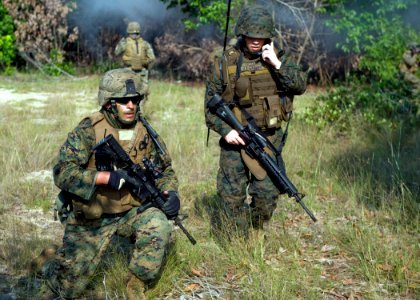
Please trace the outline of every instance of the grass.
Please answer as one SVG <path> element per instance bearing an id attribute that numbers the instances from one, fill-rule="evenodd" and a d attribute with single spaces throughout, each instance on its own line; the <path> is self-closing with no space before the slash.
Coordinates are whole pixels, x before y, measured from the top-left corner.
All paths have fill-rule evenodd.
<path id="1" fill-rule="evenodd" d="M 206 147 L 207 130 L 204 124 L 203 107 L 204 86 L 152 80 L 150 97 L 144 108 L 148 120 L 166 142 L 179 180 L 183 212 L 190 216 L 183 222 L 199 243 L 193 247 L 179 229 L 175 233 L 176 239 L 160 281 L 146 293 L 149 299 L 179 299 L 181 294 L 187 299 L 199 298 L 244 299 L 415 299 L 420 297 L 419 200 L 420 132 L 367 128 L 356 121 L 346 134 L 340 133 L 333 126 L 320 130 L 310 127 L 297 118 L 291 122 L 289 136 L 284 152 L 288 176 L 299 189 L 306 194 L 304 201 L 319 219 L 315 225 L 296 203 L 284 196 L 280 199 L 265 241 L 254 232 L 247 241 L 237 236 L 229 242 L 217 240 L 211 232 L 211 211 L 217 209 L 215 198 L 216 173 L 218 166 L 218 136 L 212 131 Z M 99 78 L 94 76 L 74 81 L 62 77 L 57 83 L 32 75 L 17 74 L 14 78 L 1 77 L 0 89 L 13 89 L 21 93 L 46 93 L 47 97 L 42 108 L 31 105 L 34 101 L 3 102 L 0 114 L 0 187 L 2 191 L 0 202 L 1 264 L 9 269 L 8 285 L 15 288 L 23 299 L 28 298 L 32 284 L 23 285 L 17 278 L 26 278 L 28 282 L 36 281 L 26 272 L 30 261 L 49 243 L 60 241 L 62 233 L 61 225 L 51 220 L 51 208 L 58 191 L 51 179 L 39 180 L 27 176 L 42 170 L 51 170 L 57 153 L 67 134 L 88 113 L 97 109 L 96 95 Z M 114 260 L 99 271 L 97 291 L 107 294 L 108 299 L 122 299 L 124 292 L 123 272 L 127 261 L 118 254 L 114 254 Z M 38 218 L 51 221 L 47 231 L 35 225 L 37 218 L 23 218 L 20 214 L 32 211 L 39 208 Z M 312 105 L 316 93 L 309 93 L 296 98 L 296 115 L 307 105 Z"/>

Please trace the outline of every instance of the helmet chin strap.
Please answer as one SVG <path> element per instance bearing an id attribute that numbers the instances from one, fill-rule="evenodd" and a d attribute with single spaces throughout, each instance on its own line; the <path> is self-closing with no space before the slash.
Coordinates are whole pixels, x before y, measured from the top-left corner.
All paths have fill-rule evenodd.
<path id="1" fill-rule="evenodd" d="M 116 104 L 116 101 L 113 99 L 110 100 L 111 104 L 111 111 L 118 119 L 118 112 Z"/>

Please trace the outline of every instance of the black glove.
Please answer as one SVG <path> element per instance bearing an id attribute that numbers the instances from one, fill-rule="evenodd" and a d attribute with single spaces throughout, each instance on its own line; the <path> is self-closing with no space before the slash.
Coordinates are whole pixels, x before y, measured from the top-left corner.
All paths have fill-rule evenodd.
<path id="1" fill-rule="evenodd" d="M 111 188 L 116 190 L 120 190 L 124 185 L 124 184 L 129 183 L 133 185 L 135 185 L 135 181 L 132 177 L 128 175 L 127 171 L 121 169 L 119 170 L 113 171 L 110 173 L 110 177 L 107 186 Z"/>
<path id="2" fill-rule="evenodd" d="M 176 191 L 169 191 L 167 196 L 166 194 L 166 201 L 163 206 L 162 209 L 166 215 L 168 219 L 173 219 L 177 217 L 180 209 L 180 200 Z"/>

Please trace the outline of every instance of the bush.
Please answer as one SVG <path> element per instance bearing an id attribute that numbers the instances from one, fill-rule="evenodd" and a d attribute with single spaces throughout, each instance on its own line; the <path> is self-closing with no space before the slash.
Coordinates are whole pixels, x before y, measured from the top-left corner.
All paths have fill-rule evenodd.
<path id="1" fill-rule="evenodd" d="M 15 41 L 13 21 L 8 12 L 2 3 L 0 3 L 0 67 L 5 70 L 6 75 L 11 71 L 11 66 L 14 60 L 15 56 L 15 52 L 14 41 Z"/>
<path id="2" fill-rule="evenodd" d="M 411 94 L 410 87 L 399 74 L 399 63 L 409 41 L 420 41 L 420 37 L 413 28 L 403 22 L 401 14 L 414 5 L 414 0 L 405 1 L 376 0 L 368 2 L 358 0 L 354 1 L 342 1 L 331 14 L 337 18 L 333 21 L 327 21 L 327 26 L 345 37 L 336 46 L 344 52 L 356 55 L 359 59 L 357 71 L 353 74 L 343 83 L 336 83 L 336 88 L 330 91 L 325 95 L 318 98 L 317 106 L 308 108 L 304 114 L 305 120 L 318 126 L 322 127 L 329 123 L 333 123 L 343 129 L 348 128 L 353 116 L 374 125 L 395 127 L 401 122 L 407 122 L 411 125 L 416 126 L 418 122 L 417 113 L 420 108 L 418 103 Z"/>
<path id="3" fill-rule="evenodd" d="M 51 49 L 49 56 L 50 58 L 48 63 L 43 65 L 43 69 L 45 73 L 51 76 L 57 76 L 62 75 L 63 71 L 70 74 L 75 74 L 75 69 L 73 63 L 64 61 L 64 59 L 63 55 L 61 51 L 57 49 L 53 49 L 52 51 Z"/>
<path id="4" fill-rule="evenodd" d="M 63 55 L 60 50 L 56 49 L 54 49 L 50 51 L 50 57 L 49 62 L 42 66 L 42 68 L 46 74 L 50 75 L 51 76 L 60 76 L 64 72 L 74 75 L 75 71 L 75 69 L 73 63 L 64 61 L 64 59 Z"/>
<path id="5" fill-rule="evenodd" d="M 418 126 L 418 120 L 416 115 L 419 110 L 418 104 L 411 96 L 410 88 L 408 84 L 398 77 L 390 80 L 374 81 L 367 83 L 365 78 L 359 79 L 353 77 L 349 80 L 350 84 L 343 84 L 316 99 L 317 105 L 306 109 L 303 115 L 303 119 L 307 122 L 321 128 L 329 124 L 333 124 L 343 130 L 349 128 L 351 121 L 354 116 L 360 120 L 366 121 L 367 123 L 379 126 L 395 127 L 402 122 L 407 122 L 413 126 Z"/>

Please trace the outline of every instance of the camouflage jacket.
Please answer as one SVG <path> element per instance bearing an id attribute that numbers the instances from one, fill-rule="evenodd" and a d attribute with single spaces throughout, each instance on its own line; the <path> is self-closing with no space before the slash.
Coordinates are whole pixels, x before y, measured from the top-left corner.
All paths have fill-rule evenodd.
<path id="1" fill-rule="evenodd" d="M 84 118 L 74 130 L 69 133 L 66 141 L 61 147 L 59 151 L 58 160 L 57 164 L 53 167 L 53 175 L 55 184 L 62 190 L 69 192 L 86 200 L 90 200 L 95 191 L 95 183 L 97 171 L 93 170 L 87 169 L 87 165 L 93 153 L 92 149 L 96 143 L 95 132 L 90 118 Z M 163 156 L 159 154 L 155 145 L 153 143 L 150 160 L 155 163 L 156 167 L 161 170 L 163 176 L 156 181 L 156 186 L 163 191 L 166 190 L 177 190 L 178 186 L 178 182 L 174 171 L 171 164 L 171 158 L 167 155 Z M 167 148 L 160 138 L 159 139 L 163 147 Z"/>
<path id="2" fill-rule="evenodd" d="M 411 50 L 407 50 L 403 55 L 402 60 L 400 64 L 400 71 L 402 72 L 406 72 L 414 74 L 416 74 L 418 67 L 419 62 L 417 54 L 412 54 Z"/>
<path id="3" fill-rule="evenodd" d="M 218 133 L 223 137 L 227 135 L 232 130 L 230 126 L 207 109 L 207 103 L 216 93 L 222 95 L 227 84 L 222 79 L 221 73 L 223 60 L 229 55 L 229 52 L 235 51 L 239 52 L 240 51 L 244 52 L 241 48 L 239 42 L 236 46 L 228 48 L 226 50 L 222 56 L 216 56 L 211 68 L 211 70 L 206 85 L 206 89 L 204 102 L 205 110 L 205 118 L 207 126 Z M 280 86 L 278 86 L 278 93 L 282 93 L 290 96 L 303 94 L 306 89 L 306 73 L 301 71 L 301 67 L 294 63 L 286 54 L 280 58 L 282 63 L 279 70 L 275 70 L 273 66 L 271 74 L 271 80 L 278 82 Z M 254 60 L 260 60 L 260 56 Z"/>

